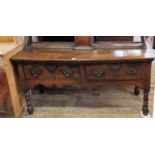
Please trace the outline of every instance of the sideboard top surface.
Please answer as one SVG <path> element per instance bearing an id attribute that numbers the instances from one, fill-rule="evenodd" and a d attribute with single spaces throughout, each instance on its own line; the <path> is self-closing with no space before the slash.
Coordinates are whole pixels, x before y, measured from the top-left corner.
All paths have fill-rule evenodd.
<path id="1" fill-rule="evenodd" d="M 55 48 L 56 49 L 48 48 L 25 48 L 24 50 L 20 52 L 11 59 L 11 60 L 16 62 L 23 61 L 66 61 L 73 62 L 100 61 L 131 61 L 136 60 L 134 61 L 139 61 L 143 60 L 144 61 L 149 60 L 153 60 L 155 57 L 155 50 L 137 49 L 87 49 L 83 50 L 81 49 L 79 50 L 71 48 L 63 49 L 64 48 L 59 49 Z"/>

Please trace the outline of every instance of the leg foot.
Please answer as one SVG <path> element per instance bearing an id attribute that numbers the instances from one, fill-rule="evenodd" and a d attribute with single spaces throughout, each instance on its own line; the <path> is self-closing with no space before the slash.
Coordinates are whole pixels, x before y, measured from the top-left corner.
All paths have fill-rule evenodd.
<path id="1" fill-rule="evenodd" d="M 39 85 L 38 87 L 40 95 L 41 93 L 42 95 L 45 91 L 45 87 L 43 85 Z"/>
<path id="2" fill-rule="evenodd" d="M 140 114 L 142 118 L 151 118 L 151 115 L 149 113 L 146 115 L 145 116 L 141 110 Z"/>
<path id="3" fill-rule="evenodd" d="M 34 110 L 31 102 L 31 91 L 29 89 L 25 94 L 26 103 L 27 109 L 28 114 L 33 114 Z"/>
<path id="4" fill-rule="evenodd" d="M 33 114 L 34 110 L 33 106 L 27 106 L 27 110 L 28 114 L 31 114 L 29 115 Z"/>
<path id="5" fill-rule="evenodd" d="M 149 111 L 148 106 L 148 92 L 149 91 L 145 90 L 144 91 L 143 104 L 142 111 L 145 116 L 148 115 Z"/>
<path id="6" fill-rule="evenodd" d="M 140 93 L 139 87 L 137 86 L 135 86 L 134 91 L 134 95 L 137 95 L 137 97 Z"/>

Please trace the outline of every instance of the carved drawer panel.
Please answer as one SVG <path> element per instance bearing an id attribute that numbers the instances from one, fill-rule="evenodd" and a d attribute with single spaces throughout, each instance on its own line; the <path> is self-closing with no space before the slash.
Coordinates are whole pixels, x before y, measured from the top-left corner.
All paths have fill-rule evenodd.
<path id="1" fill-rule="evenodd" d="M 144 79 L 145 77 L 146 64 L 144 63 L 134 63 L 132 64 L 127 64 L 126 67 L 124 78 L 131 79 Z"/>
<path id="2" fill-rule="evenodd" d="M 86 72 L 88 81 L 89 80 L 97 80 L 110 79 L 108 80 L 113 79 L 121 79 L 125 71 L 125 65 L 115 64 L 103 64 L 99 65 L 100 64 L 96 65 L 90 65 L 86 66 Z"/>
<path id="3" fill-rule="evenodd" d="M 48 64 L 27 64 L 23 65 L 25 77 L 26 79 L 30 79 L 43 80 L 54 80 L 54 76 L 55 66 Z"/>
<path id="4" fill-rule="evenodd" d="M 65 81 L 80 82 L 80 66 L 78 65 L 60 65 L 56 67 L 56 71 L 55 74 L 56 80 Z"/>
<path id="5" fill-rule="evenodd" d="M 96 64 L 98 65 L 87 65 L 86 68 L 86 72 L 87 80 L 124 80 L 129 79 L 127 80 L 134 79 L 144 79 L 144 76 L 145 64 L 100 64 L 102 65 Z"/>

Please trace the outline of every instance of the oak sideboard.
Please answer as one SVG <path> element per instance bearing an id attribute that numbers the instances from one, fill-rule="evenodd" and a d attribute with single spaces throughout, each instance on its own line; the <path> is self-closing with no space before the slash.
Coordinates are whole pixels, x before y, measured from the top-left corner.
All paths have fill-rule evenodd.
<path id="1" fill-rule="evenodd" d="M 33 114 L 33 106 L 31 103 L 31 95 L 30 90 L 34 89 L 37 86 L 42 86 L 48 88 L 64 88 L 80 89 L 78 90 L 84 89 L 107 88 L 130 87 L 134 87 L 134 95 L 139 95 L 139 89 L 143 89 L 144 97 L 143 96 L 142 111 L 145 116 L 149 113 L 148 104 L 148 96 L 150 89 L 151 67 L 151 63 L 154 59 L 155 53 L 146 49 L 135 44 L 127 45 L 123 44 L 117 47 L 116 44 L 111 44 L 109 47 L 105 46 L 91 45 L 92 40 L 88 38 L 87 43 L 83 42 L 86 38 L 81 39 L 81 44 L 80 42 L 80 38 L 76 38 L 79 44 L 74 45 L 69 43 L 63 47 L 61 43 L 60 49 L 58 44 L 50 48 L 46 48 L 45 44 L 41 47 L 33 44 L 27 47 L 22 51 L 15 55 L 11 60 L 17 70 L 17 72 L 20 82 L 22 88 L 25 93 L 25 95 L 27 106 L 27 110 L 29 114 Z"/>

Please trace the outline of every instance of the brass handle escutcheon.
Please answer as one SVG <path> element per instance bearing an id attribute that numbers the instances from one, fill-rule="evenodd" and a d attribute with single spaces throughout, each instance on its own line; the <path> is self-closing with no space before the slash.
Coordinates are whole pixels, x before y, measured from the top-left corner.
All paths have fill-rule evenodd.
<path id="1" fill-rule="evenodd" d="M 114 71 L 116 71 L 120 70 L 120 68 L 121 66 L 117 64 L 113 64 L 109 67 Z"/>
<path id="2" fill-rule="evenodd" d="M 71 77 L 73 73 L 73 70 L 68 68 L 64 68 L 60 71 L 67 77 Z"/>
<path id="3" fill-rule="evenodd" d="M 93 72 L 96 77 L 103 77 L 105 75 L 104 71 L 98 70 L 96 70 Z"/>
<path id="4" fill-rule="evenodd" d="M 136 75 L 137 73 L 137 69 L 135 68 L 132 68 L 128 69 L 128 74 L 131 75 Z"/>
<path id="5" fill-rule="evenodd" d="M 35 76 L 33 77 L 38 77 L 42 72 L 42 71 L 39 67 L 35 66 L 33 66 L 30 70 L 31 75 Z"/>
<path id="6" fill-rule="evenodd" d="M 54 72 L 56 68 L 54 65 L 50 64 L 46 64 L 45 67 L 49 72 Z"/>

